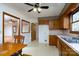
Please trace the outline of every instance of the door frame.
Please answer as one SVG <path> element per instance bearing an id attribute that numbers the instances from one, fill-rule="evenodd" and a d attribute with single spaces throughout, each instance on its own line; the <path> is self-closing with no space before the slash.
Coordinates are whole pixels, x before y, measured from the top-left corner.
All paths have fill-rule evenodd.
<path id="1" fill-rule="evenodd" d="M 4 43 L 4 33 L 5 35 L 4 28 L 5 30 L 4 25 L 4 19 L 5 21 L 4 15 L 7 15 L 15 18 L 19 20 L 18 25 L 19 23 L 19 25 L 18 29 L 19 27 L 18 31 L 18 35 L 20 35 L 20 18 L 10 14 L 6 12 L 3 12 L 2 15 L 2 34 L 3 42 L 1 43 Z"/>

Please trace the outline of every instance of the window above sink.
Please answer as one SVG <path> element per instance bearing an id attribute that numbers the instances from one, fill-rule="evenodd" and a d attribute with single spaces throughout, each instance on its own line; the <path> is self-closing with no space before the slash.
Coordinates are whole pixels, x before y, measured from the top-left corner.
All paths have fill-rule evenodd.
<path id="1" fill-rule="evenodd" d="M 70 32 L 73 33 L 79 33 L 79 8 L 78 8 L 71 14 L 70 21 Z"/>

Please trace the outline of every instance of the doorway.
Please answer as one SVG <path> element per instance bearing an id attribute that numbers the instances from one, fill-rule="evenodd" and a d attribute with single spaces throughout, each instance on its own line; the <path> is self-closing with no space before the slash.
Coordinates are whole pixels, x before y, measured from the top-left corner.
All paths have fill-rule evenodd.
<path id="1" fill-rule="evenodd" d="M 5 12 L 3 12 L 3 43 L 10 42 L 14 42 L 15 38 L 14 40 L 14 35 L 20 35 L 20 18 L 14 16 Z"/>

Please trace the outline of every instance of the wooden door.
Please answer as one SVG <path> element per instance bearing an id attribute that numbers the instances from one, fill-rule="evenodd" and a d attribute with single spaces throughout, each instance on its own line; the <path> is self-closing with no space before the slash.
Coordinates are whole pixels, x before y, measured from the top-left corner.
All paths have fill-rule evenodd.
<path id="1" fill-rule="evenodd" d="M 31 39 L 32 41 L 36 40 L 36 24 L 32 23 L 31 24 Z"/>

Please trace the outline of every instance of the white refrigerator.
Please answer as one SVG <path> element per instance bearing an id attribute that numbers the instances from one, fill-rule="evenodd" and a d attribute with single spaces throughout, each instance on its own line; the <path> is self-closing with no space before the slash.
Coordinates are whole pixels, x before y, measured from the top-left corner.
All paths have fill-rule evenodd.
<path id="1" fill-rule="evenodd" d="M 39 43 L 42 43 L 49 44 L 49 26 L 47 25 L 39 25 Z"/>

